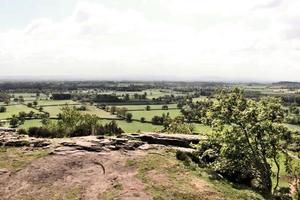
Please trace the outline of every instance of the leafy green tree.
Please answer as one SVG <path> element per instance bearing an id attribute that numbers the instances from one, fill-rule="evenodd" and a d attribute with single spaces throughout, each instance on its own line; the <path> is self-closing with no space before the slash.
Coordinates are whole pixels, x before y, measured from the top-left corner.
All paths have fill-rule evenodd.
<path id="1" fill-rule="evenodd" d="M 38 104 L 38 101 L 34 101 L 33 104 L 35 108 Z"/>
<path id="2" fill-rule="evenodd" d="M 7 105 L 11 104 L 10 103 L 10 98 L 8 98 L 4 100 L 4 103 Z"/>
<path id="3" fill-rule="evenodd" d="M 27 115 L 28 118 L 33 118 L 34 114 L 33 110 L 32 112 L 31 110 Z"/>
<path id="4" fill-rule="evenodd" d="M 146 111 L 150 111 L 151 109 L 150 105 L 147 105 L 145 109 Z"/>
<path id="5" fill-rule="evenodd" d="M 169 120 L 167 125 L 164 127 L 166 127 L 165 131 L 169 133 L 173 133 L 188 134 L 193 134 L 194 128 L 194 126 L 192 124 L 184 122 L 184 118 L 180 117 L 177 117 L 173 120 Z"/>
<path id="6" fill-rule="evenodd" d="M 126 114 L 128 110 L 126 107 L 121 107 L 123 108 L 117 108 L 116 111 L 118 117 L 125 118 L 126 116 Z"/>
<path id="7" fill-rule="evenodd" d="M 7 110 L 5 106 L 1 106 L 0 109 L 0 113 L 3 113 L 7 111 L 5 110 Z"/>
<path id="8" fill-rule="evenodd" d="M 111 106 L 110 108 L 110 112 L 111 114 L 115 114 L 115 113 L 117 110 L 116 106 Z"/>
<path id="9" fill-rule="evenodd" d="M 220 155 L 213 165 L 216 170 L 222 172 L 227 171 L 233 176 L 239 175 L 242 176 L 252 175 L 259 184 L 259 188 L 263 195 L 269 198 L 272 194 L 272 178 L 271 162 L 275 163 L 278 171 L 275 173 L 276 179 L 274 190 L 278 188 L 280 166 L 278 161 L 279 153 L 282 149 L 281 140 L 289 130 L 281 124 L 284 119 L 284 110 L 279 99 L 273 98 L 265 98 L 257 102 L 253 100 L 245 98 L 243 90 L 235 89 L 228 93 L 222 90 L 216 97 L 216 100 L 207 112 L 206 116 L 212 123 L 215 133 L 209 137 L 210 141 L 221 144 Z"/>
<path id="10" fill-rule="evenodd" d="M 168 110 L 168 105 L 163 105 L 162 108 L 162 110 Z"/>
<path id="11" fill-rule="evenodd" d="M 126 113 L 126 117 L 125 118 L 127 122 L 131 122 L 132 121 L 132 117 L 133 117 L 132 113 Z"/>
<path id="12" fill-rule="evenodd" d="M 19 119 L 17 117 L 13 117 L 10 121 L 10 125 L 12 128 L 16 128 L 17 127 L 19 123 Z"/>
<path id="13" fill-rule="evenodd" d="M 73 108 L 68 106 L 65 106 L 61 108 L 61 112 L 60 119 L 58 122 L 58 124 L 64 131 L 65 129 L 66 136 L 70 136 L 68 135 L 75 130 L 77 125 L 78 125 L 82 118 L 82 116 L 80 113 L 80 112 Z"/>

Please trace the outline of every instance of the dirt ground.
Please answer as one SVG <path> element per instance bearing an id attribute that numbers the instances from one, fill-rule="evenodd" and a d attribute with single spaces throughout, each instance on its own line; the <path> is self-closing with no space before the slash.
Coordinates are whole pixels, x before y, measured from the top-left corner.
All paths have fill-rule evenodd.
<path id="1" fill-rule="evenodd" d="M 138 158 L 143 156 L 146 152 L 138 151 L 125 152 L 117 151 L 106 152 L 108 153 L 79 152 L 70 154 L 58 155 L 50 155 L 36 160 L 21 170 L 10 172 L 0 175 L 0 196 L 2 200 L 37 199 L 84 199 L 88 200 L 111 199 L 146 199 L 151 199 L 147 194 L 144 189 L 142 182 L 136 178 L 137 170 L 126 165 L 127 158 Z M 104 165 L 105 172 L 102 167 Z"/>

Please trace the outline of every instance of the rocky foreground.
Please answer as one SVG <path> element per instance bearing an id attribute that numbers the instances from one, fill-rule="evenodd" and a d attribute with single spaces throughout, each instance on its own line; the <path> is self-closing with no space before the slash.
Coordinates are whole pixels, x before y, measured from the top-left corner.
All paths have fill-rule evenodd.
<path id="1" fill-rule="evenodd" d="M 188 145 L 199 143 L 199 138 L 192 135 L 175 135 L 150 133 L 144 134 L 128 134 L 117 137 L 89 136 L 85 137 L 52 139 L 31 138 L 25 135 L 19 135 L 13 131 L 0 131 L 0 138 L 0 186 L 0 200 L 58 200 L 62 199 L 71 200 L 79 199 L 88 200 L 109 200 L 113 199 L 128 200 L 172 199 L 176 200 L 187 199 L 217 200 L 222 199 L 237 199 L 235 193 L 231 193 L 235 198 L 227 197 L 213 185 L 185 167 L 180 161 L 176 160 L 175 153 L 178 150 L 190 152 L 195 150 Z M 247 195 L 243 192 L 240 196 L 252 199 L 260 199 L 255 196 Z"/>

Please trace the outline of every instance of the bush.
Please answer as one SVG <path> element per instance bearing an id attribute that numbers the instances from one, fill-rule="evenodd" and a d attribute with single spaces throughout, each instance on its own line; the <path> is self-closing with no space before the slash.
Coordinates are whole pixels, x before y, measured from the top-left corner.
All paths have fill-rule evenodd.
<path id="1" fill-rule="evenodd" d="M 15 117 L 13 117 L 10 121 L 10 123 L 11 127 L 16 128 L 17 127 L 19 123 L 19 119 Z"/>
<path id="2" fill-rule="evenodd" d="M 168 105 L 163 105 L 162 108 L 162 110 L 168 110 Z"/>
<path id="3" fill-rule="evenodd" d="M 120 127 L 119 128 L 117 124 L 114 120 L 109 123 L 104 125 L 104 126 L 102 125 L 101 124 L 97 130 L 97 135 L 108 135 L 110 136 L 115 135 L 119 135 L 124 132 Z"/>
<path id="4" fill-rule="evenodd" d="M 18 134 L 23 135 L 27 135 L 29 133 L 24 129 L 19 129 L 17 132 Z"/>
<path id="5" fill-rule="evenodd" d="M 141 117 L 140 120 L 143 124 L 145 121 L 145 117 Z"/>
<path id="6" fill-rule="evenodd" d="M 0 108 L 0 113 L 2 113 L 6 112 L 7 108 L 6 110 L 6 107 L 2 106 Z"/>
<path id="7" fill-rule="evenodd" d="M 64 136 L 62 130 L 56 129 L 51 130 L 47 128 L 43 127 L 32 127 L 28 129 L 28 134 L 30 137 L 45 138 L 60 138 Z"/>
<path id="8" fill-rule="evenodd" d="M 132 115 L 133 117 L 132 113 L 126 113 L 126 114 L 125 118 L 127 122 L 131 122 L 132 120 Z"/>

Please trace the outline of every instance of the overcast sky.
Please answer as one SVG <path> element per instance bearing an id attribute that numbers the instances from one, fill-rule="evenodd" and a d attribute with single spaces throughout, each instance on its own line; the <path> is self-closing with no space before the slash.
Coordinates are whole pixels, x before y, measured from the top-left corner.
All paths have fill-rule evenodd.
<path id="1" fill-rule="evenodd" d="M 279 80 L 300 81 L 300 0 L 169 0 L 0 0 L 0 77 L 7 76 L 25 76 L 38 77 L 47 76 L 72 77 L 108 79 L 122 79 L 149 80 L 153 79 L 180 80 L 196 80 L 213 79 L 257 81 L 270 81 Z"/>

